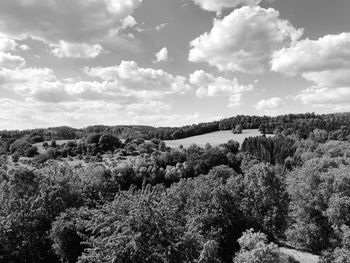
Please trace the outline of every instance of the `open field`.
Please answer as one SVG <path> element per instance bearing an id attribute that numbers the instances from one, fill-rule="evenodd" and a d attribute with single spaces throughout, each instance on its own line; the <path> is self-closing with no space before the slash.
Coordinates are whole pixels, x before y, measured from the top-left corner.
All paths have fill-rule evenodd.
<path id="1" fill-rule="evenodd" d="M 181 145 L 186 148 L 192 144 L 196 144 L 199 146 L 204 147 L 207 142 L 213 146 L 215 146 L 224 143 L 232 139 L 239 142 L 241 146 L 245 138 L 249 137 L 253 137 L 260 136 L 261 134 L 258 129 L 245 129 L 242 134 L 233 134 L 231 130 L 214 132 L 196 136 L 186 138 L 177 140 L 165 140 L 166 145 L 173 148 L 177 148 Z M 266 136 L 272 136 L 271 134 Z"/>
<path id="2" fill-rule="evenodd" d="M 280 252 L 281 252 L 284 254 L 291 256 L 297 260 L 301 263 L 315 263 L 319 262 L 319 257 L 315 255 L 309 253 L 287 248 L 280 248 Z"/>

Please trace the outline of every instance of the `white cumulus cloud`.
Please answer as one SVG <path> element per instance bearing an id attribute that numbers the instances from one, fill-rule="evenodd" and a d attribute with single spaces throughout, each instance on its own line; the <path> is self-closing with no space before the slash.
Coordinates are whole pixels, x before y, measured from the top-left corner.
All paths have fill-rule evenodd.
<path id="1" fill-rule="evenodd" d="M 163 47 L 160 51 L 155 54 L 156 58 L 156 62 L 160 62 L 167 61 L 169 59 L 168 52 L 167 48 L 165 47 Z"/>
<path id="2" fill-rule="evenodd" d="M 65 90 L 63 83 L 57 79 L 54 73 L 51 69 L 45 68 L 18 68 L 14 69 L 8 68 L 2 68 L 0 71 L 0 86 L 9 90 L 17 93 L 25 98 L 32 98 L 39 101 L 51 102 L 55 102 L 68 101 L 73 99 Z"/>
<path id="3" fill-rule="evenodd" d="M 54 1 L 50 0 L 46 1 L 37 0 L 23 1 L 4 0 L 0 2 L 0 30 L 5 33 L 19 37 L 23 37 L 30 36 L 37 39 L 41 39 L 52 43 L 56 43 L 62 40 L 70 42 L 88 42 L 92 40 L 97 40 L 109 33 L 109 31 L 122 25 L 124 18 L 133 13 L 134 9 L 140 5 L 143 0 L 88 0 L 78 0 L 72 1 L 68 0 Z"/>
<path id="4" fill-rule="evenodd" d="M 284 105 L 282 98 L 274 97 L 269 99 L 264 100 L 260 100 L 255 106 L 257 110 L 262 111 L 270 111 L 277 110 L 283 107 Z"/>
<path id="5" fill-rule="evenodd" d="M 13 51 L 16 49 L 17 44 L 15 40 L 11 39 L 6 36 L 3 35 L 2 37 L 0 34 L 0 51 L 4 52 Z"/>
<path id="6" fill-rule="evenodd" d="M 342 87 L 346 86 L 350 87 L 350 68 L 345 68 L 343 69 L 331 70 L 327 70 L 316 72 L 307 72 L 302 74 L 302 77 L 307 80 L 315 83 L 319 86 L 326 87 Z"/>
<path id="7" fill-rule="evenodd" d="M 160 31 L 167 26 L 168 26 L 168 23 L 164 23 L 157 25 L 155 28 L 156 31 Z"/>
<path id="8" fill-rule="evenodd" d="M 23 67 L 25 65 L 25 61 L 22 57 L 10 54 L 11 53 L 1 52 L 0 50 L 0 71 L 2 67 L 3 68 L 9 68 L 14 69 Z"/>
<path id="9" fill-rule="evenodd" d="M 313 82 L 312 86 L 300 92 L 296 97 L 305 104 L 318 105 L 333 105 L 346 103 L 350 105 L 350 82 L 349 78 L 350 70 L 350 33 L 342 33 L 335 35 L 327 35 L 315 40 L 305 39 L 301 40 L 286 48 L 283 48 L 273 54 L 271 65 L 271 70 L 288 75 L 295 76 L 299 75 L 308 81 Z"/>
<path id="10" fill-rule="evenodd" d="M 31 49 L 28 45 L 24 44 L 23 44 L 19 46 L 20 49 L 26 51 L 30 50 Z"/>
<path id="11" fill-rule="evenodd" d="M 157 118 L 167 124 L 176 118 L 172 115 L 161 115 L 166 111 L 170 110 L 171 106 L 164 97 L 176 93 L 182 93 L 189 88 L 184 77 L 170 75 L 164 71 L 138 67 L 135 61 L 123 62 L 118 66 L 107 68 L 89 68 L 86 73 L 99 78 L 99 81 L 82 81 L 78 79 L 59 79 L 51 68 L 32 68 L 23 66 L 15 68 L 0 66 L 0 89 L 5 89 L 17 95 L 16 99 L 0 99 L 0 123 L 8 128 L 17 128 L 44 127 L 58 125 L 86 126 L 92 123 L 108 123 L 112 120 L 124 123 L 141 123 L 148 124 Z M 185 121 L 176 117 L 177 121 Z"/>
<path id="12" fill-rule="evenodd" d="M 259 6 L 253 7 L 244 6 L 234 11 L 222 19 L 215 19 L 213 27 L 210 32 L 205 33 L 190 42 L 191 49 L 189 53 L 189 60 L 193 62 L 207 62 L 209 65 L 214 66 L 221 71 L 239 71 L 249 73 L 260 73 L 264 71 L 274 51 L 292 43 L 296 41 L 302 36 L 303 30 L 294 28 L 289 21 L 280 19 L 279 12 L 271 8 L 266 9 Z"/>
<path id="13" fill-rule="evenodd" d="M 154 100 L 162 99 L 166 96 L 174 94 L 184 94 L 192 88 L 187 83 L 187 78 L 180 76 L 174 76 L 162 70 L 157 70 L 150 68 L 141 68 L 135 61 L 123 61 L 118 65 L 112 67 L 86 68 L 85 72 L 88 76 L 100 79 L 92 81 L 75 79 L 58 79 L 53 70 L 48 68 L 29 68 L 25 67 L 23 58 L 4 53 L 0 53 L 0 87 L 16 93 L 26 99 L 50 103 L 55 103 L 69 101 L 102 101 L 124 105 Z M 8 58 L 13 59 L 13 61 L 8 62 Z"/>
<path id="14" fill-rule="evenodd" d="M 116 82 L 119 87 L 139 92 L 143 92 L 144 95 L 161 94 L 165 94 L 184 93 L 190 89 L 189 85 L 186 84 L 186 78 L 182 76 L 174 76 L 160 69 L 145 68 L 139 67 L 135 61 L 122 61 L 119 65 L 108 67 L 86 68 L 85 73 L 91 77 L 97 77 L 110 82 Z"/>
<path id="15" fill-rule="evenodd" d="M 262 0 L 193 0 L 193 2 L 205 10 L 215 12 L 222 12 L 223 9 L 236 7 L 240 5 L 246 5 L 255 6 L 259 4 Z"/>
<path id="16" fill-rule="evenodd" d="M 0 32 L 16 40 L 22 40 L 28 38 L 39 40 L 49 45 L 54 45 L 53 53 L 62 56 L 79 57 L 93 57 L 101 51 L 99 44 L 115 39 L 115 32 L 124 26 L 131 26 L 137 22 L 130 16 L 133 12 L 142 2 L 142 0 L 61 0 L 57 1 L 53 0 L 32 0 L 24 1 L 2 0 L 0 3 Z M 83 49 L 80 53 L 76 50 L 79 46 Z M 67 43 L 62 47 L 62 43 Z"/>
<path id="17" fill-rule="evenodd" d="M 124 17 L 122 28 L 127 29 L 125 28 L 132 27 L 133 27 L 137 25 L 137 23 L 134 17 L 130 15 L 128 16 L 125 18 Z"/>
<path id="18" fill-rule="evenodd" d="M 239 105 L 241 100 L 242 94 L 249 91 L 253 90 L 253 85 L 243 85 L 239 84 L 238 80 L 235 78 L 231 80 L 223 77 L 216 77 L 212 74 L 210 74 L 202 70 L 198 70 L 191 74 L 189 80 L 191 84 L 197 87 L 196 95 L 201 98 L 206 97 L 213 97 L 223 95 L 227 95 L 229 99 L 228 107 L 234 107 Z"/>
<path id="19" fill-rule="evenodd" d="M 273 54 L 271 70 L 291 75 L 302 74 L 308 72 L 318 72 L 328 70 L 334 70 L 348 68 L 350 67 L 350 33 L 342 33 L 338 35 L 327 35 L 316 40 L 305 39 L 294 43 L 292 46 L 277 51 Z"/>
<path id="20" fill-rule="evenodd" d="M 309 88 L 304 90 L 299 94 L 295 97 L 301 100 L 304 104 L 321 105 L 329 105 L 334 104 L 332 105 L 341 104 L 346 104 L 350 105 L 350 87 L 331 88 L 321 87 L 311 87 Z"/>
<path id="21" fill-rule="evenodd" d="M 58 45 L 54 44 L 50 45 L 51 49 L 51 53 L 60 58 L 66 57 L 71 58 L 94 58 L 100 54 L 103 50 L 102 46 L 98 44 L 91 45 L 85 44 L 77 44 L 69 43 L 64 41 L 60 41 Z"/>

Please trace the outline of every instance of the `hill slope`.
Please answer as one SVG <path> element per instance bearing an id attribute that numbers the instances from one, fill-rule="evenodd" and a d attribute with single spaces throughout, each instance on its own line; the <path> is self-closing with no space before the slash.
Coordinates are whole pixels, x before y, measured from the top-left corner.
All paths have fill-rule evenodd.
<path id="1" fill-rule="evenodd" d="M 196 144 L 199 146 L 204 147 L 207 142 L 213 146 L 221 144 L 233 139 L 233 140 L 238 141 L 241 145 L 246 137 L 251 137 L 260 136 L 261 134 L 258 129 L 249 129 L 245 130 L 244 129 L 242 134 L 233 134 L 232 131 L 219 131 L 190 137 L 182 139 L 176 140 L 165 140 L 166 145 L 173 148 L 177 148 L 181 145 L 186 148 L 192 144 Z"/>

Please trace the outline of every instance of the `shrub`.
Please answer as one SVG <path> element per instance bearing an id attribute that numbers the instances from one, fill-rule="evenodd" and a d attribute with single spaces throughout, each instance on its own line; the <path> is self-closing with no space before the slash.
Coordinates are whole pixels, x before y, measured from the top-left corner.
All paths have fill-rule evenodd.
<path id="1" fill-rule="evenodd" d="M 29 157 L 33 157 L 38 154 L 38 148 L 35 146 L 31 146 L 27 148 L 24 151 L 24 156 Z"/>
<path id="2" fill-rule="evenodd" d="M 97 133 L 90 133 L 86 138 L 86 144 L 98 144 L 99 142 L 100 137 L 101 135 Z"/>
<path id="3" fill-rule="evenodd" d="M 242 134 L 242 128 L 243 130 L 242 125 L 236 125 L 234 129 L 231 131 L 235 134 Z"/>
<path id="4" fill-rule="evenodd" d="M 30 136 L 29 142 L 33 144 L 36 143 L 43 142 L 44 140 L 44 138 L 40 135 L 35 135 L 31 137 Z"/>
<path id="5" fill-rule="evenodd" d="M 278 247 L 272 243 L 268 244 L 266 235 L 260 232 L 254 233 L 252 229 L 246 231 L 243 235 L 238 241 L 240 245 L 241 249 L 235 257 L 233 261 L 235 263 L 280 263 Z"/>
<path id="6" fill-rule="evenodd" d="M 57 144 L 55 140 L 52 140 L 51 143 L 51 147 L 56 148 L 57 146 Z"/>
<path id="7" fill-rule="evenodd" d="M 12 153 L 12 162 L 18 162 L 19 160 L 19 155 L 16 151 L 13 155 Z"/>
<path id="8" fill-rule="evenodd" d="M 33 161 L 40 164 L 44 163 L 48 160 L 50 159 L 48 155 L 49 154 L 39 154 L 41 155 L 36 155 L 38 156 L 34 157 Z"/>
<path id="9" fill-rule="evenodd" d="M 112 152 L 116 149 L 121 147 L 122 146 L 122 142 L 116 137 L 110 134 L 104 134 L 99 138 L 99 142 L 98 142 L 100 149 L 104 152 L 110 151 Z"/>

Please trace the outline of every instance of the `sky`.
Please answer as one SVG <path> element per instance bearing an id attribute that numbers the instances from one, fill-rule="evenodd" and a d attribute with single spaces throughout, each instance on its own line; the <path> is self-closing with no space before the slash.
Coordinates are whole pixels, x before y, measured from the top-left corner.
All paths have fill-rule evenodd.
<path id="1" fill-rule="evenodd" d="M 130 0 L 0 0 L 0 129 L 28 129 L 58 126 L 85 127 L 91 125 L 127 125 L 178 126 L 211 121 L 242 114 L 253 115 L 273 115 L 308 112 L 323 113 L 350 111 L 350 0 Z"/>

